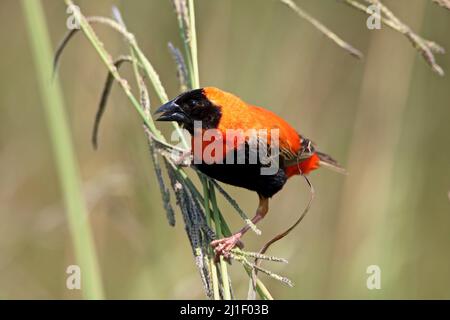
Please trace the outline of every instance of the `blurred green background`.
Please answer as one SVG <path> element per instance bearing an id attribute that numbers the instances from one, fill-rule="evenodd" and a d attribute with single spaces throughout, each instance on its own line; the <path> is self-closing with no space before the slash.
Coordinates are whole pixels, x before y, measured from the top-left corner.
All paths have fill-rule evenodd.
<path id="1" fill-rule="evenodd" d="M 310 175 L 317 193 L 311 212 L 294 232 L 271 248 L 269 253 L 289 259 L 289 265 L 269 265 L 270 269 L 292 278 L 296 286 L 290 289 L 262 275 L 274 297 L 287 299 L 342 298 L 375 299 L 450 298 L 450 54 L 439 56 L 438 61 L 449 74 L 444 79 L 435 75 L 403 36 L 383 26 L 382 30 L 370 31 L 365 27 L 366 16 L 334 0 L 300 0 L 296 2 L 365 54 L 364 60 L 358 61 L 332 43 L 285 6 L 274 0 L 196 0 L 201 84 L 232 91 L 248 102 L 267 107 L 285 117 L 301 133 L 308 136 L 347 167 L 350 175 L 342 176 L 323 170 Z M 59 75 L 63 88 L 83 183 L 83 191 L 88 205 L 107 298 L 167 299 L 203 298 L 202 288 L 180 216 L 174 229 L 168 226 L 139 118 L 120 90 L 113 91 L 100 134 L 100 148 L 95 152 L 90 144 L 91 127 L 107 71 L 85 38 L 77 35 L 64 55 Z M 0 5 L 1 79 L 0 102 L 0 298 L 81 298 L 80 292 L 65 289 L 66 267 L 75 262 L 38 88 L 21 6 L 17 0 L 1 0 Z M 78 4 L 86 15 L 110 15 L 112 4 L 119 7 L 127 24 L 156 68 L 171 97 L 178 93 L 176 70 L 167 48 L 169 40 L 180 46 L 176 20 L 170 1 L 79 0 Z M 271 212 L 261 224 L 262 236 L 250 233 L 243 238 L 248 250 L 257 250 L 266 241 L 295 221 L 307 202 L 308 192 L 302 179 L 291 180 L 271 202 Z M 426 0 L 394 0 L 386 2 L 397 15 L 422 35 L 450 49 L 450 13 Z M 54 47 L 66 31 L 66 8 L 62 1 L 43 0 Z M 111 53 L 126 53 L 121 37 L 101 26 L 97 32 Z M 228 190 L 250 215 L 256 207 L 257 197 L 251 192 L 226 186 Z M 235 292 L 241 299 L 246 296 L 248 279 L 240 265 L 235 262 L 231 268 Z M 366 268 L 374 264 L 381 267 L 381 290 L 368 290 Z M 221 206 L 234 231 L 243 223 L 222 198 Z M 132 75 L 131 70 L 124 68 L 124 75 Z"/>

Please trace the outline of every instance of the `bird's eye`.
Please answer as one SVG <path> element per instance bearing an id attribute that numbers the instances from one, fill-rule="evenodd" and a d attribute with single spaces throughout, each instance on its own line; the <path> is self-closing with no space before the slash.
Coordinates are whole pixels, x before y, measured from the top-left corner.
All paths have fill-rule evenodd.
<path id="1" fill-rule="evenodd" d="M 201 102 L 197 100 L 191 99 L 193 100 L 189 100 L 188 103 L 189 107 L 193 108 L 195 107 L 199 107 L 201 106 Z"/>

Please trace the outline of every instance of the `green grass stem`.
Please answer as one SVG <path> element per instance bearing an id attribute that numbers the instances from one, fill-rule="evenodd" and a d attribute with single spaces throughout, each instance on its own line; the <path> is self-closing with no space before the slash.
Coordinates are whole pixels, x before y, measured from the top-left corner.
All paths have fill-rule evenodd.
<path id="1" fill-rule="evenodd" d="M 58 81 L 52 81 L 52 61 L 53 55 L 44 13 L 40 1 L 28 0 L 22 0 L 22 6 L 27 24 L 31 48 L 36 68 L 36 73 L 54 154 L 57 169 L 68 219 L 69 227 L 74 246 L 76 262 L 81 269 L 83 297 L 87 299 L 103 299 L 102 282 L 87 210 L 85 200 L 82 193 L 81 181 L 75 156 L 62 94 Z"/>

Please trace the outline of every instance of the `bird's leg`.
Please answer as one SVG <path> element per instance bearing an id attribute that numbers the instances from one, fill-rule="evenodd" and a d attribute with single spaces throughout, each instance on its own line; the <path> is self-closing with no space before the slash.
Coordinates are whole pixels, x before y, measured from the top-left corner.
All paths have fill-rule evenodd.
<path id="1" fill-rule="evenodd" d="M 236 246 L 243 247 L 243 245 L 240 239 L 250 228 L 247 224 L 241 230 L 229 237 L 216 240 L 212 241 L 211 245 L 214 249 L 217 259 L 221 255 L 228 259 L 231 250 Z M 257 224 L 261 220 L 264 218 L 268 211 L 268 205 L 269 199 L 259 196 L 259 205 L 256 212 L 255 216 L 251 220 L 253 224 Z"/>

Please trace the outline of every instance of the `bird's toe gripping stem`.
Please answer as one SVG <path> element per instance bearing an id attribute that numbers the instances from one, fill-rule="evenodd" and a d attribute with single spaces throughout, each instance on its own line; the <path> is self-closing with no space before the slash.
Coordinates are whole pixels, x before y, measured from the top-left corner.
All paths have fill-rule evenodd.
<path id="1" fill-rule="evenodd" d="M 241 240 L 240 239 L 242 235 L 242 234 L 238 233 L 229 237 L 216 240 L 215 240 L 211 242 L 211 246 L 212 246 L 216 255 L 216 260 L 218 260 L 220 256 L 222 256 L 227 259 L 231 258 L 230 257 L 231 251 L 236 246 L 242 249 L 244 246 Z"/>

